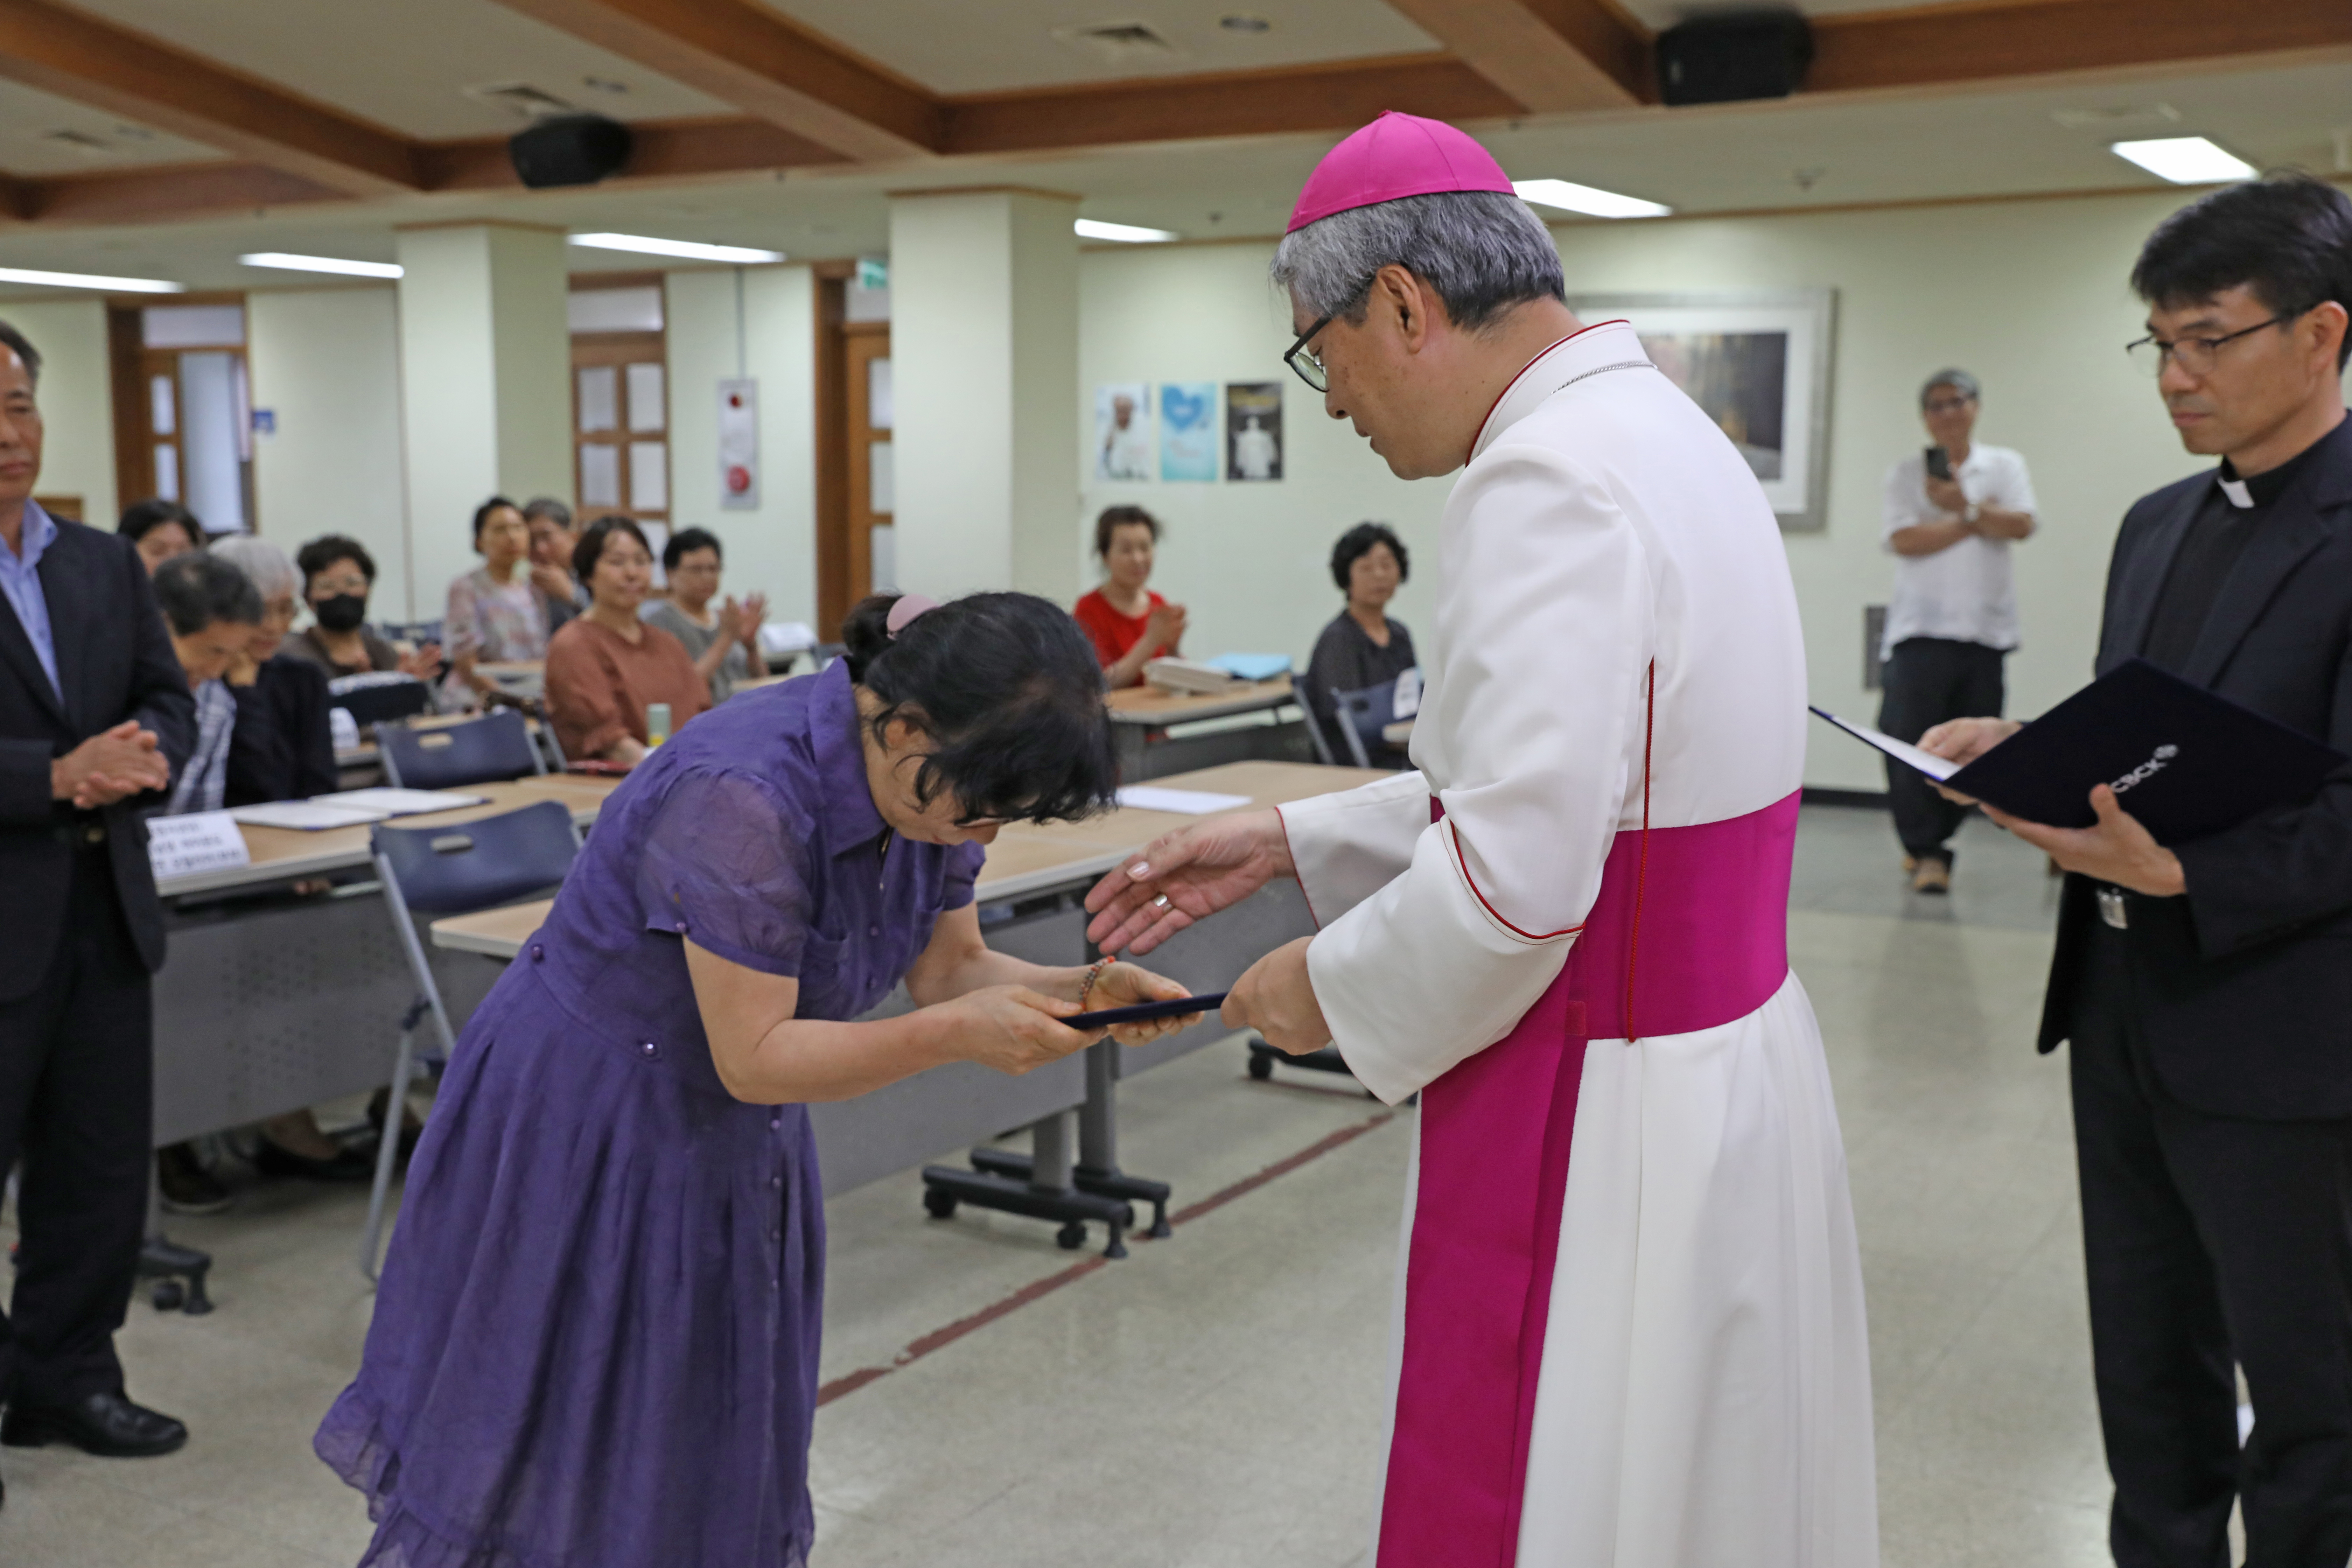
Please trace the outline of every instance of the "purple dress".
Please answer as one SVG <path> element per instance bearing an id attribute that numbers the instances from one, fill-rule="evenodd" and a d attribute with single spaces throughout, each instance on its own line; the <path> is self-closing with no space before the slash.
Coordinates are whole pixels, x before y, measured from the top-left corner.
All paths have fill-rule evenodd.
<path id="1" fill-rule="evenodd" d="M 824 1248 L 822 1193 L 805 1108 L 738 1102 L 719 1085 L 693 997 L 681 938 L 756 971 L 799 977 L 798 1016 L 849 1020 L 878 1003 L 924 949 L 940 912 L 970 903 L 982 851 L 893 840 L 872 803 L 846 666 L 738 698 L 687 724 L 612 795 L 548 921 L 465 1028 L 414 1162 L 359 1373 L 314 1438 L 319 1456 L 368 1496 L 378 1531 L 363 1563 L 393 1568 L 800 1568 L 813 1538 L 806 1468 L 817 1375 Z"/>

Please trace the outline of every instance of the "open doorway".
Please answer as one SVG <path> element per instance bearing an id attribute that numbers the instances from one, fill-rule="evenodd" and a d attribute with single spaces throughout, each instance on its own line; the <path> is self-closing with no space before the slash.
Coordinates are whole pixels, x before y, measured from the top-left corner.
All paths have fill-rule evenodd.
<path id="1" fill-rule="evenodd" d="M 820 269 L 816 288 L 815 426 L 817 467 L 816 575 L 818 623 L 827 639 L 834 637 L 851 606 L 873 592 L 896 589 L 894 416 L 890 361 L 890 324 L 887 319 L 846 320 L 847 268 Z"/>

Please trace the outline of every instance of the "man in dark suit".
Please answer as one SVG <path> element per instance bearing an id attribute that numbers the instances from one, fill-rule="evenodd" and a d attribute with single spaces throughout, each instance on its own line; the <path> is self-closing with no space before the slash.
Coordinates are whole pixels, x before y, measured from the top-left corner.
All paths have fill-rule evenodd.
<path id="1" fill-rule="evenodd" d="M 2352 766 L 2305 802 L 2195 841 L 2159 846 L 2102 784 L 2092 793 L 2097 826 L 2072 831 L 1992 816 L 2068 870 L 2041 1037 L 2044 1052 L 2069 1039 L 2097 1395 L 2115 1493 L 2109 1542 L 2122 1568 L 2221 1568 L 2233 1500 L 2242 1508 L 2250 1563 L 2270 1568 L 2343 1568 L 2352 1552 Z M 2098 670 L 2137 657 L 2352 754 L 2352 439 L 2341 384 L 2352 292 L 2352 200 L 2330 185 L 2296 174 L 2231 186 L 2170 216 L 2146 243 L 2132 281 L 2150 308 L 2144 355 L 2187 448 L 2223 462 L 2141 500 L 2124 519 L 2108 576 Z M 1956 760 L 1979 755 L 2018 726 L 1972 718 L 1931 730 L 1922 744 Z M 2241 1451 L 2233 1363 L 2245 1374 L 2254 1425 Z"/>
<path id="2" fill-rule="evenodd" d="M 144 1226 L 152 1137 L 151 973 L 163 960 L 164 929 L 137 807 L 166 784 L 194 742 L 194 707 L 137 553 L 127 540 L 49 517 L 33 500 L 44 435 L 35 395 L 40 356 L 15 328 L 0 321 L 0 1173 L 23 1160 L 18 1202 L 21 1249 L 10 1317 L 0 1317 L 0 1443 L 31 1447 L 58 1438 L 97 1454 L 128 1457 L 170 1452 L 186 1440 L 181 1423 L 128 1401 L 111 1338 L 125 1318 Z"/>

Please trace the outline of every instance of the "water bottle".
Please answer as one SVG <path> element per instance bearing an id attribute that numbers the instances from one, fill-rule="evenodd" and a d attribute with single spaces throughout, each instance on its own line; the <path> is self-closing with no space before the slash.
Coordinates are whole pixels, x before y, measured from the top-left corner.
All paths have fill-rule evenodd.
<path id="1" fill-rule="evenodd" d="M 669 739 L 671 731 L 671 707 L 667 703 L 656 702 L 648 704 L 646 713 L 647 745 L 657 746 Z"/>

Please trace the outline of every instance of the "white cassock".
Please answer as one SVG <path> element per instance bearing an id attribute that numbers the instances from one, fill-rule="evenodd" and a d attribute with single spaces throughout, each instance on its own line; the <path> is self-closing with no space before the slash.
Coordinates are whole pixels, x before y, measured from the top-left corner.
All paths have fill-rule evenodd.
<path id="1" fill-rule="evenodd" d="M 1391 1105 L 1420 1092 L 1378 1568 L 1870 1568 L 1877 1558 L 1871 1402 L 1862 1283 L 1842 1144 L 1816 1019 L 1786 960 L 1787 898 L 1807 701 L 1798 610 L 1776 521 L 1738 451 L 1649 360 L 1628 325 L 1592 326 L 1538 356 L 1496 405 L 1444 511 L 1431 668 L 1410 750 L 1419 772 L 1282 809 L 1290 845 L 1319 928 L 1307 963 L 1335 1042 L 1360 1080 Z"/>

